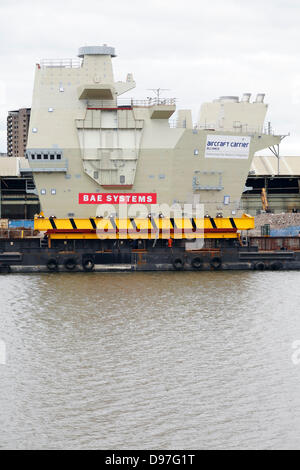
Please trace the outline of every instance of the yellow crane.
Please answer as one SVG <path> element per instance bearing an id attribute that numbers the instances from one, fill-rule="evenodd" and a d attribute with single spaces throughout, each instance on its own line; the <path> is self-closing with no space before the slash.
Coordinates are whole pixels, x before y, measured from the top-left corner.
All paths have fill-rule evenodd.
<path id="1" fill-rule="evenodd" d="M 270 210 L 267 195 L 266 188 L 262 188 L 261 195 L 262 207 L 265 212 L 270 212 Z"/>

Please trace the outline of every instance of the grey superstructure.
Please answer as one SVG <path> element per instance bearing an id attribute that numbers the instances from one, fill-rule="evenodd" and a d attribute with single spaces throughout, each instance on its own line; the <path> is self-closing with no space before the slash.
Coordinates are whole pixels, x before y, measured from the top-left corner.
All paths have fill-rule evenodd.
<path id="1" fill-rule="evenodd" d="M 240 200 L 255 151 L 280 143 L 280 137 L 264 133 L 263 129 L 267 106 L 264 102 L 264 95 L 258 95 L 254 102 L 250 102 L 250 95 L 245 94 L 241 101 L 236 97 L 223 97 L 213 102 L 202 105 L 198 123 L 193 125 L 190 110 L 179 110 L 175 121 L 170 121 L 175 115 L 176 108 L 175 99 L 154 98 L 141 101 L 118 98 L 136 86 L 131 73 L 124 82 L 116 82 L 113 75 L 112 58 L 116 55 L 113 47 L 104 46 L 80 47 L 78 59 L 42 61 L 36 66 L 27 155 L 32 169 L 42 208 L 46 217 L 54 215 L 58 218 L 72 217 L 83 218 L 96 216 L 97 204 L 81 204 L 79 194 L 131 193 L 149 193 L 157 195 L 157 204 L 205 203 L 205 212 L 214 218 L 220 211 L 224 216 L 241 215 Z"/>

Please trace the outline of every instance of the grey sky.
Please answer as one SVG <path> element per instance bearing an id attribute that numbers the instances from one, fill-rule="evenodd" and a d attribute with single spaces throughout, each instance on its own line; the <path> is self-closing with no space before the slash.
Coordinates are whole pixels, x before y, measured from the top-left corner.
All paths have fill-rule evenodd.
<path id="1" fill-rule="evenodd" d="M 240 95 L 244 92 L 266 93 L 266 102 L 270 104 L 268 117 L 276 131 L 283 134 L 291 132 L 291 136 L 282 143 L 282 155 L 300 155 L 299 115 L 300 105 L 300 62 L 299 58 L 300 38 L 300 0 L 251 0 L 215 0 L 211 2 L 200 0 L 138 0 L 80 0 L 0 0 L 0 151 L 6 151 L 6 116 L 8 110 L 23 107 L 30 107 L 35 63 L 42 58 L 60 58 L 75 57 L 80 46 L 106 43 L 115 47 L 118 56 L 114 61 L 115 78 L 120 80 L 125 79 L 127 72 L 132 72 L 138 87 L 127 95 L 142 98 L 149 96 L 148 88 L 162 87 L 170 89 L 165 95 L 178 98 L 178 107 L 192 109 L 195 121 L 201 103 L 223 95 Z"/>

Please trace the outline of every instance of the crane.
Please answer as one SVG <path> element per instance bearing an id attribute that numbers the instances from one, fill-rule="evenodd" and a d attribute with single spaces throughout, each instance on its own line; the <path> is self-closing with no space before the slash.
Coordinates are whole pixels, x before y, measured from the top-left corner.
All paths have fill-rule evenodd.
<path id="1" fill-rule="evenodd" d="M 262 207 L 265 212 L 270 212 L 270 210 L 267 195 L 266 189 L 264 186 L 261 191 L 261 195 Z"/>

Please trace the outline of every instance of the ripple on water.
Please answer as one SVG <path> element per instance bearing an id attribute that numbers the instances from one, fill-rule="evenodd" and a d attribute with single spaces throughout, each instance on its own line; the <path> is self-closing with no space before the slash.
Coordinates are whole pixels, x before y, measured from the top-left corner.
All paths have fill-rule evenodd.
<path id="1" fill-rule="evenodd" d="M 299 289 L 300 274 L 296 272 L 218 273 L 142 273 L 102 274 L 12 275 L 0 277 L 0 338 L 7 344 L 7 365 L 0 365 L 0 448 L 134 448 L 138 449 L 195 448 L 300 448 L 300 366 L 292 365 L 292 342 L 300 338 Z"/>

